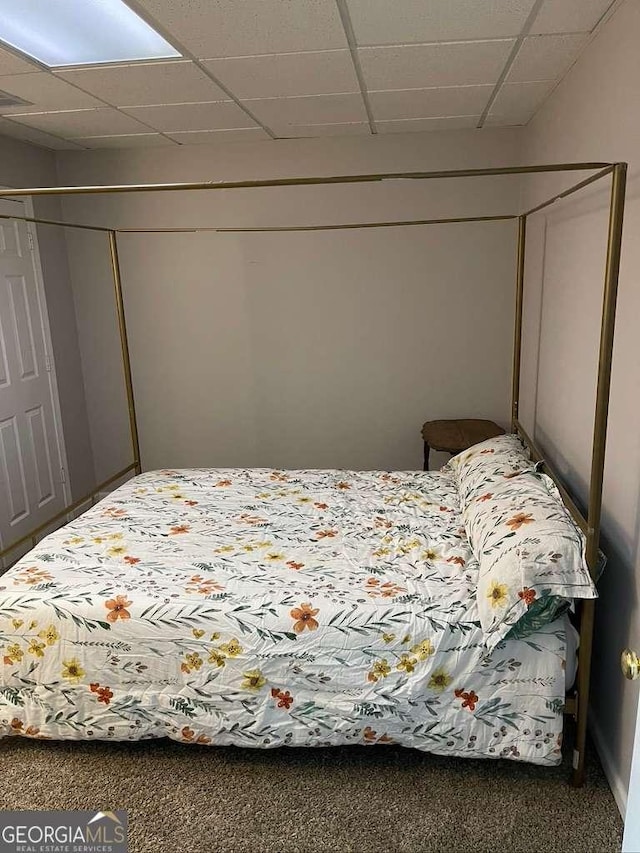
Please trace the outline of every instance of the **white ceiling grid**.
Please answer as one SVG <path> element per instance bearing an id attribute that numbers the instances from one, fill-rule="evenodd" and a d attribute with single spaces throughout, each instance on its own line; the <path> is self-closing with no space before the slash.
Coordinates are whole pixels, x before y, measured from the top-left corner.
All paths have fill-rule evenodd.
<path id="1" fill-rule="evenodd" d="M 0 88 L 30 103 L 0 109 L 0 132 L 52 148 L 104 148 L 249 141 L 264 139 L 383 133 L 526 124 L 576 59 L 600 21 L 619 0 L 323 0 L 128 0 L 129 4 L 181 51 L 182 59 L 49 70 L 0 48 Z"/>

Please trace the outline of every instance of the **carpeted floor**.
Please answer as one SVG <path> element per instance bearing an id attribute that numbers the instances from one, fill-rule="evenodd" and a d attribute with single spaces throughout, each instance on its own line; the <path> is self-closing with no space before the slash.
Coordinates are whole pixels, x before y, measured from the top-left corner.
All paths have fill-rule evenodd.
<path id="1" fill-rule="evenodd" d="M 491 853 L 573 853 L 606 853 L 620 850 L 622 821 L 592 748 L 587 785 L 578 791 L 568 786 L 569 764 L 551 769 L 503 761 L 480 761 L 442 758 L 391 746 L 266 751 L 187 746 L 165 741 L 128 744 L 35 742 L 17 738 L 0 741 L 0 807 L 7 809 L 122 808 L 128 812 L 132 853 L 326 853 Z"/>

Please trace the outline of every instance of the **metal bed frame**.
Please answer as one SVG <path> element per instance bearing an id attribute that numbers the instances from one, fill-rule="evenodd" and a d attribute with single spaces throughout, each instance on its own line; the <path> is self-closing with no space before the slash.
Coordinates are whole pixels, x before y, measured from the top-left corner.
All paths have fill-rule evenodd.
<path id="1" fill-rule="evenodd" d="M 530 209 L 518 214 L 300 226 L 239 228 L 207 227 L 116 229 L 40 218 L 0 215 L 1 219 L 17 219 L 38 224 L 67 227 L 105 233 L 108 238 L 118 320 L 133 454 L 132 463 L 29 533 L 0 550 L 0 560 L 30 541 L 34 546 L 40 534 L 91 500 L 105 488 L 131 472 L 141 473 L 140 451 L 120 268 L 118 258 L 118 233 L 165 233 L 211 231 L 229 233 L 252 232 L 289 232 L 415 226 L 436 224 L 517 220 L 518 226 L 511 421 L 512 431 L 518 434 L 529 448 L 532 455 L 557 484 L 568 510 L 586 538 L 586 558 L 590 573 L 595 580 L 599 559 L 603 482 L 615 317 L 620 261 L 627 168 L 627 163 L 588 162 L 438 171 L 233 181 L 25 188 L 0 191 L 0 198 L 4 197 L 114 193 L 190 191 L 364 183 L 398 180 L 448 179 L 578 171 L 592 171 L 590 176 Z M 527 219 L 556 202 L 609 175 L 612 177 L 597 378 L 591 465 L 587 508 L 585 513 L 519 420 L 520 378 Z M 585 599 L 579 607 L 580 640 L 576 689 L 566 699 L 565 713 L 572 715 L 576 722 L 572 784 L 579 787 L 585 782 L 585 754 L 591 658 L 594 624 L 594 601 Z"/>

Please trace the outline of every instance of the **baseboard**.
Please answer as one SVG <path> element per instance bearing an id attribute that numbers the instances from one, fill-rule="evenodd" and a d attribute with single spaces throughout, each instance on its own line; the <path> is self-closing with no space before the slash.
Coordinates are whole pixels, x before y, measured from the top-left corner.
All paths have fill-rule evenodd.
<path id="1" fill-rule="evenodd" d="M 596 717 L 591 708 L 589 710 L 589 728 L 591 736 L 597 751 L 606 777 L 621 815 L 624 821 L 626 812 L 628 792 L 627 786 L 621 778 L 611 754 L 607 746 L 601 730 L 596 721 Z"/>

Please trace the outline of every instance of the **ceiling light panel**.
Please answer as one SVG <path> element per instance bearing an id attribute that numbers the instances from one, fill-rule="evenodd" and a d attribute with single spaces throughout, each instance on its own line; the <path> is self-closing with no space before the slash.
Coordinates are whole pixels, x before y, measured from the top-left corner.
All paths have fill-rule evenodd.
<path id="1" fill-rule="evenodd" d="M 51 68 L 71 66 L 178 57 L 180 53 L 120 0 L 16 0 L 0 0 L 0 40 L 24 54 Z"/>

